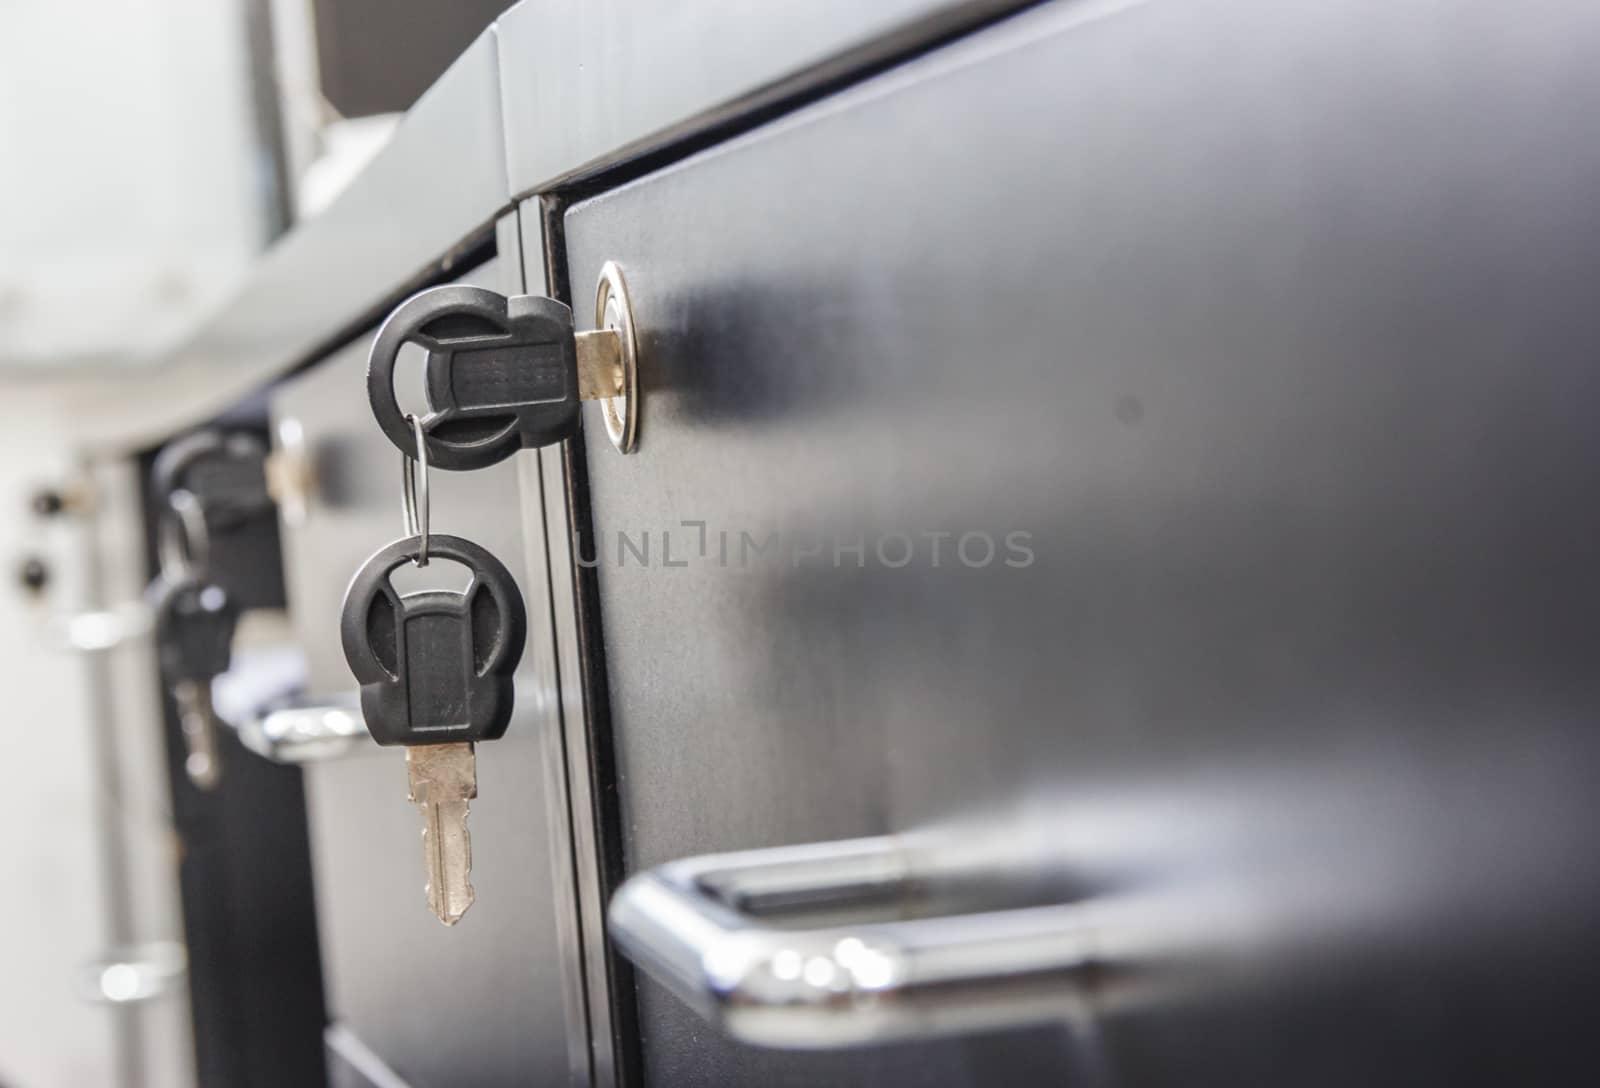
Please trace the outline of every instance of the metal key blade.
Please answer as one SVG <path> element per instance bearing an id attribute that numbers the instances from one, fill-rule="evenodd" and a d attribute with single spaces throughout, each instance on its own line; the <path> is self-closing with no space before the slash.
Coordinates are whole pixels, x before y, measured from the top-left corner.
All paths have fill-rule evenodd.
<path id="1" fill-rule="evenodd" d="M 471 853 L 467 823 L 470 800 L 476 797 L 475 752 L 471 743 L 411 746 L 406 749 L 410 800 L 419 806 L 424 819 L 423 840 L 427 874 L 426 895 L 429 908 L 444 925 L 456 924 L 474 902 L 474 891 L 470 881 Z"/>
<path id="2" fill-rule="evenodd" d="M 214 789 L 221 777 L 217 746 L 217 724 L 208 681 L 184 680 L 173 684 L 173 696 L 186 749 L 185 770 L 194 785 L 203 790 Z"/>

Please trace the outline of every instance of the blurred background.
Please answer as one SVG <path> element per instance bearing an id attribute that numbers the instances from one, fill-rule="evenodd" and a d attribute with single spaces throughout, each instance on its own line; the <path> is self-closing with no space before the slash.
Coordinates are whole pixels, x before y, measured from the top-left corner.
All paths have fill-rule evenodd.
<path id="1" fill-rule="evenodd" d="M 1586 1084 L 1585 1016 L 1595 1000 L 1596 667 L 1596 388 L 1599 150 L 1584 121 L 1600 113 L 1600 4 L 1534 0 L 1510 7 L 1445 0 L 809 0 L 805 3 L 495 0 L 0 0 L 0 872 L 0 1088 L 601 1085 L 1327 1085 Z M 548 292 L 622 359 L 636 321 L 642 457 L 583 405 L 584 425 L 478 472 L 434 473 L 434 518 L 512 565 L 531 623 L 513 725 L 481 764 L 485 803 L 473 809 L 480 901 L 459 929 L 430 916 L 398 749 L 368 744 L 336 620 L 351 572 L 399 529 L 399 437 L 375 427 L 364 384 L 378 324 L 422 288 L 451 284 L 506 296 Z M 1057 1004 L 1035 1022 L 945 985 L 930 1004 L 995 1015 L 996 1029 L 845 1051 L 754 1047 L 695 1005 L 715 956 L 616 953 L 616 888 L 688 857 L 868 837 L 915 842 L 877 906 L 918 923 L 929 914 L 1053 908 L 1053 954 L 1076 958 L 1037 989 Z M 298 654 L 295 683 L 233 695 L 223 789 L 195 773 L 175 678 L 158 671 L 159 524 L 212 541 L 215 579 L 243 611 L 229 683 L 275 680 L 273 649 Z M 1038 563 L 862 563 L 670 566 L 691 525 L 757 533 L 814 515 L 849 539 L 1026 533 Z M 306 759 L 256 747 L 264 720 L 290 710 L 372 750 Z M 164 489 L 154 463 L 199 436 L 227 454 Z M 990 968 L 1000 991 L 1033 987 L 1036 945 Z M 659 533 L 658 566 L 621 559 L 622 534 Z M 818 955 L 801 978 L 835 1012 L 834 963 Z M 420 405 L 421 347 L 394 366 Z M 904 1013 L 873 989 L 848 1011 Z M 584 537 L 618 547 L 610 567 L 584 555 Z M 775 986 L 773 1022 L 806 1008 Z M 659 983 L 687 962 L 687 1002 Z"/>
<path id="2" fill-rule="evenodd" d="M 126 364 L 153 353 L 227 294 L 253 255 L 294 222 L 316 215 L 382 145 L 397 119 L 507 3 L 497 0 L 460 0 L 446 4 L 399 0 L 143 0 L 66 5 L 45 0 L 8 0 L 0 11 L 0 260 L 0 365 L 9 371 Z"/>
<path id="3" fill-rule="evenodd" d="M 0 551 L 9 572 L 0 613 L 0 687 L 7 691 L 6 786 L 0 793 L 0 852 L 12 890 L 0 913 L 0 1086 L 117 1085 L 137 1066 L 146 1085 L 192 1084 L 193 1053 L 184 989 L 140 1007 L 138 1031 L 110 1011 L 104 986 L 143 985 L 117 965 L 178 953 L 181 938 L 158 693 L 138 655 L 66 653 L 59 619 L 137 594 L 146 574 L 135 561 L 101 585 L 77 584 L 85 540 L 83 526 L 44 512 L 86 498 L 61 482 L 85 484 L 66 444 L 75 399 L 85 387 L 148 365 L 233 292 L 255 256 L 286 230 L 323 210 L 389 137 L 397 120 L 510 0 L 107 0 L 5 0 L 0 3 L 0 383 L 6 408 L 0 447 Z M 116 715 L 94 701 L 89 671 L 115 671 Z M 129 950 L 117 945 L 125 932 L 175 943 Z M 138 513 L 120 511 L 121 531 L 138 540 Z"/>

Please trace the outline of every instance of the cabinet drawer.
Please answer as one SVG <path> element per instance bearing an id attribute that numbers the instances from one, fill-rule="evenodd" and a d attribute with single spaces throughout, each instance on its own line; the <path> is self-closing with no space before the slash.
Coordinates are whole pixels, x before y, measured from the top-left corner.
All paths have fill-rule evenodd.
<path id="1" fill-rule="evenodd" d="M 446 929 L 426 910 L 419 813 L 408 801 L 403 750 L 366 746 L 353 755 L 306 765 L 305 777 L 330 1016 L 414 1088 L 567 1084 L 568 1046 L 541 739 L 551 701 L 527 671 L 517 673 L 517 712 L 504 738 L 478 748 L 479 799 L 473 803 L 470 822 L 476 903 L 457 926 Z M 367 556 L 401 535 L 401 455 L 381 433 L 368 408 L 364 375 L 370 338 L 364 338 L 280 388 L 272 404 L 275 434 L 298 431 L 311 478 L 304 517 L 285 525 L 287 589 L 297 638 L 308 654 L 313 694 L 345 693 L 355 688 L 339 646 L 338 623 L 344 589 Z M 523 493 L 514 462 L 471 473 L 431 472 L 432 529 L 471 538 L 506 562 L 527 599 L 529 560 L 522 534 Z M 402 571 L 417 584 L 459 585 L 449 563 L 435 562 L 424 572 Z M 480 267 L 467 281 L 499 287 L 496 264 Z M 549 626 L 548 616 L 529 615 L 530 638 Z"/>
<path id="2" fill-rule="evenodd" d="M 614 260 L 628 276 L 644 396 L 637 453 L 618 457 L 591 415 L 586 461 L 599 610 L 625 867 L 631 872 L 689 855 L 895 832 L 932 836 L 930 881 L 966 866 L 1022 901 L 1138 894 L 1147 913 L 1108 923 L 1107 946 L 1129 949 L 1088 993 L 1091 1026 L 842 1053 L 762 1051 L 730 1043 L 647 979 L 638 993 L 645 1068 L 653 1085 L 1025 1084 L 1104 1075 L 1113 1083 L 1450 1083 L 1506 1053 L 1544 1062 L 1592 978 L 1539 933 L 1579 931 L 1596 865 L 1582 832 L 1597 816 L 1591 626 L 1600 602 L 1582 541 L 1594 538 L 1600 439 L 1587 408 L 1600 392 L 1592 220 L 1600 151 L 1571 137 L 1600 106 L 1600 80 L 1580 43 L 1600 29 L 1591 7 L 1547 1 L 1517 9 L 1361 2 L 1309 7 L 1264 3 L 1048 4 L 660 172 L 572 206 L 563 219 L 568 279 L 578 295 Z"/>

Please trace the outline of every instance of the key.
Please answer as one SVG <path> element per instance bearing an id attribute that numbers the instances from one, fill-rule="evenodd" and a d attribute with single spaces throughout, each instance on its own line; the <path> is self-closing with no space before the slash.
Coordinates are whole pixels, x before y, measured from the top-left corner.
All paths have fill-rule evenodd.
<path id="1" fill-rule="evenodd" d="M 409 342 L 427 349 L 424 378 L 428 410 L 421 420 L 431 465 L 452 470 L 470 470 L 496 464 L 519 449 L 552 445 L 574 435 L 578 427 L 580 401 L 618 398 L 626 391 L 627 375 L 622 337 L 610 328 L 575 333 L 572 310 L 557 300 L 533 295 L 505 296 L 477 286 L 449 285 L 420 291 L 395 309 L 380 329 L 372 348 L 368 372 L 368 396 L 375 418 L 387 436 L 408 455 L 415 448 L 412 428 L 398 404 L 393 380 L 402 347 Z"/>
<path id="2" fill-rule="evenodd" d="M 158 655 L 163 674 L 171 687 L 186 748 L 185 771 L 197 787 L 208 790 L 216 786 L 220 778 L 217 737 L 218 726 L 211 696 L 211 680 L 228 669 L 231 659 L 231 647 L 239 613 L 228 593 L 219 585 L 184 571 L 176 576 L 159 576 L 151 589 Z"/>
<path id="3" fill-rule="evenodd" d="M 471 864 L 470 837 L 467 827 L 470 801 L 477 796 L 475 750 L 472 742 L 408 746 L 406 752 L 410 800 L 419 807 L 423 817 L 424 858 L 427 875 L 425 892 L 429 909 L 446 925 L 454 925 L 472 904 L 476 895 L 470 881 Z"/>
<path id="4" fill-rule="evenodd" d="M 204 514 L 208 527 L 224 534 L 272 510 L 273 502 L 267 488 L 266 471 L 267 449 L 263 439 L 249 432 L 210 429 L 192 433 L 163 447 L 151 468 L 151 493 L 158 502 L 166 502 L 175 492 L 184 491 L 192 495 Z"/>
<path id="5" fill-rule="evenodd" d="M 465 591 L 429 590 L 400 595 L 389 581 L 395 569 L 419 557 L 421 537 L 406 537 L 378 551 L 358 570 L 347 592 L 342 609 L 341 638 L 348 663 L 361 688 L 361 708 L 370 733 L 379 744 L 405 746 L 410 799 L 422 813 L 427 906 L 444 925 L 455 925 L 474 902 L 468 822 L 469 803 L 477 797 L 475 744 L 500 737 L 509 724 L 513 703 L 513 674 L 520 659 L 526 636 L 526 615 L 520 592 L 506 567 L 482 547 L 456 536 L 430 535 L 428 556 L 453 560 L 472 572 Z"/>

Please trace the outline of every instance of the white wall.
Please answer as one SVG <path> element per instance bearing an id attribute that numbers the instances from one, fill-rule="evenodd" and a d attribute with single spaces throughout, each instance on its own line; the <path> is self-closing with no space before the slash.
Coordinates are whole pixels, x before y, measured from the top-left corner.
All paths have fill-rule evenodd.
<path id="1" fill-rule="evenodd" d="M 0 0 L 0 367 L 122 360 L 167 342 L 227 294 L 262 241 L 248 94 L 245 28 L 234 0 Z"/>
<path id="2" fill-rule="evenodd" d="M 67 445 L 72 401 L 99 368 L 136 366 L 193 326 L 230 294 L 264 244 L 263 179 L 251 108 L 246 30 L 240 0 L 0 0 L 0 589 L 0 869 L 8 893 L 0 898 L 0 1088 L 184 1088 L 194 1080 L 186 990 L 141 1006 L 96 1005 L 85 999 L 86 968 L 122 939 L 182 938 L 175 874 L 180 845 L 171 825 L 154 662 L 147 643 L 90 660 L 56 646 L 52 618 L 86 606 L 85 561 L 96 550 L 105 562 L 103 601 L 129 601 L 143 589 L 142 546 L 131 465 L 100 466 L 101 514 L 96 527 L 70 518 L 43 523 L 26 513 L 31 490 L 75 471 Z M 15 566 L 30 551 L 47 557 L 57 578 L 43 602 L 31 602 L 18 586 Z"/>
<path id="3" fill-rule="evenodd" d="M 0 1083 L 20 1088 L 117 1083 L 112 1019 L 105 1010 L 86 1004 L 78 992 L 80 967 L 99 955 L 106 939 L 98 809 L 93 770 L 94 750 L 83 660 L 51 649 L 44 633 L 50 611 L 69 606 L 82 590 L 70 576 L 77 540 L 34 523 L 24 515 L 30 490 L 38 483 L 59 478 L 66 468 L 61 450 L 8 406 L 5 429 L 0 430 L 0 687 L 0 759 L 8 770 L 0 796 L 0 867 L 12 892 L 0 898 Z M 17 561 L 28 551 L 46 555 L 55 571 L 69 576 L 52 587 L 44 602 L 30 603 L 11 576 Z"/>
<path id="4" fill-rule="evenodd" d="M 139 1006 L 112 1006 L 86 1001 L 87 969 L 120 939 L 182 938 L 175 877 L 179 845 L 170 821 L 153 664 L 148 645 L 118 651 L 94 663 L 57 646 L 51 619 L 87 605 L 84 576 L 94 531 L 112 534 L 105 599 L 126 601 L 142 589 L 142 555 L 128 467 L 109 467 L 99 528 L 68 518 L 45 524 L 27 515 L 28 496 L 39 484 L 64 480 L 75 468 L 65 442 L 73 389 L 60 380 L 80 364 L 126 366 L 169 342 L 227 296 L 262 244 L 262 219 L 249 100 L 246 31 L 236 0 L 0 0 L 0 405 L 0 867 L 8 893 L 0 898 L 0 1086 L 7 1088 L 183 1088 L 194 1080 L 186 991 Z M 17 585 L 15 566 L 29 552 L 48 559 L 56 578 L 44 601 L 30 601 Z M 115 895 L 108 874 L 121 871 L 124 885 Z"/>
<path id="5" fill-rule="evenodd" d="M 0 694 L 0 867 L 8 892 L 0 898 L 0 1085 L 11 1088 L 182 1088 L 193 1083 L 193 1053 L 186 986 L 143 1005 L 113 1006 L 88 1000 L 89 968 L 120 940 L 182 940 L 181 912 L 176 882 L 179 844 L 171 820 L 154 662 L 147 640 L 92 658 L 61 646 L 58 619 L 86 607 L 138 598 L 144 577 L 134 467 L 104 464 L 95 473 L 97 517 L 39 520 L 27 512 L 35 488 L 72 479 L 78 470 L 61 443 L 55 414 L 71 404 L 70 392 L 32 385 L 7 389 L 0 438 Z M 54 577 L 41 600 L 24 593 L 16 576 L 17 564 L 30 553 L 46 559 Z M 101 553 L 99 592 L 91 593 L 87 559 Z M 108 877 L 115 865 L 124 884 L 116 895 Z"/>

